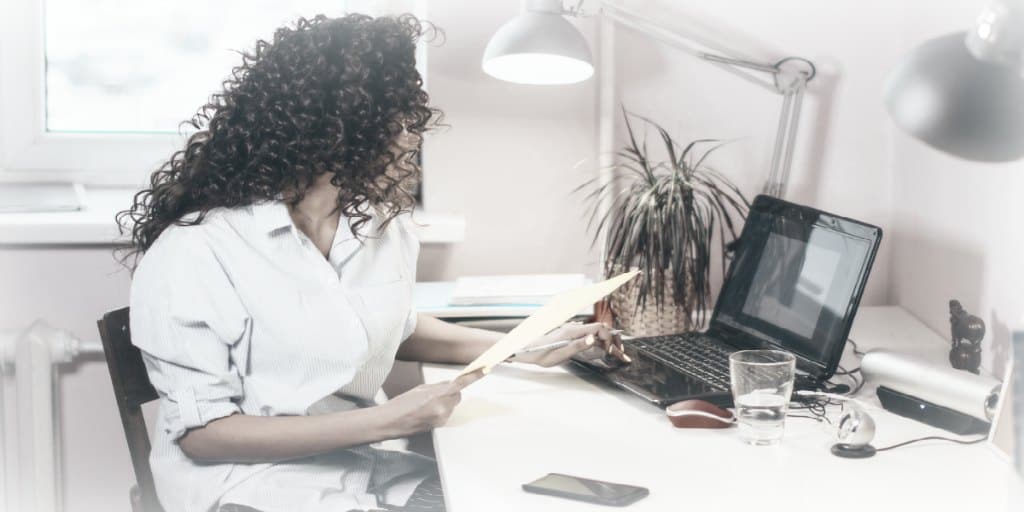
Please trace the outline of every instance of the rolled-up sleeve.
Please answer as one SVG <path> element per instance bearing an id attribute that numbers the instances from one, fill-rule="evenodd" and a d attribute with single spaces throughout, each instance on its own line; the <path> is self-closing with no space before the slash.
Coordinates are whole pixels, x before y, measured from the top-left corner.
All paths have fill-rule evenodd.
<path id="1" fill-rule="evenodd" d="M 244 359 L 233 348 L 247 347 L 251 321 L 230 280 L 214 253 L 200 236 L 188 232 L 188 227 L 166 231 L 143 258 L 133 276 L 130 305 L 132 343 L 141 349 L 150 379 L 162 399 L 159 427 L 177 441 L 190 429 L 203 426 L 216 419 L 240 412 L 239 402 L 243 395 L 242 375 L 243 367 L 236 359 Z"/>

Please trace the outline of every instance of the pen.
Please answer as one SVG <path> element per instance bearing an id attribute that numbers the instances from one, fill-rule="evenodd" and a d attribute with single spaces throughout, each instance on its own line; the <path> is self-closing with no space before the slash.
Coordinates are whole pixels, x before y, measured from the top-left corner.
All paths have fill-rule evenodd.
<path id="1" fill-rule="evenodd" d="M 513 357 L 531 353 L 560 349 L 570 345 L 575 340 L 561 340 L 552 343 L 524 349 L 516 353 Z M 610 331 L 613 336 L 622 334 L 624 331 L 619 329 L 615 329 Z"/>

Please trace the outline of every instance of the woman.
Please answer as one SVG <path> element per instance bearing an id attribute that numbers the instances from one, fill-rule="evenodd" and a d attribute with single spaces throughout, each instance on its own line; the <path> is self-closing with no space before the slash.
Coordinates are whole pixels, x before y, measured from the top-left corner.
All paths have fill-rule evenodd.
<path id="1" fill-rule="evenodd" d="M 370 445 L 442 426 L 458 402 L 461 389 L 481 377 L 478 372 L 449 383 L 422 385 L 380 404 L 374 400 L 395 359 L 467 364 L 500 338 L 498 333 L 452 325 L 411 310 L 418 246 L 408 217 L 414 202 L 406 187 L 420 176 L 415 158 L 421 135 L 436 118 L 415 66 L 413 51 L 425 27 L 412 16 L 376 19 L 352 14 L 335 20 L 320 16 L 277 31 L 272 42 L 260 42 L 191 123 L 199 130 L 151 179 L 151 185 L 119 219 L 130 226 L 136 259 L 130 300 L 133 342 L 142 350 L 152 382 L 161 398 L 151 461 L 160 500 L 168 512 L 252 508 L 263 511 L 338 511 L 398 506 L 410 510 L 443 509 L 434 462 L 425 457 Z M 563 326 L 535 343 L 567 338 L 577 340 L 567 348 L 522 357 L 520 361 L 545 366 L 557 364 L 594 344 L 624 357 L 604 325 Z"/>

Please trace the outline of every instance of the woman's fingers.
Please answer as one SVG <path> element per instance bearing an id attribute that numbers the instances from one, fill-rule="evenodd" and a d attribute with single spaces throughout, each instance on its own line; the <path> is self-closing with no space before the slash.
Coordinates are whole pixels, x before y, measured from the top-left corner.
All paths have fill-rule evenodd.
<path id="1" fill-rule="evenodd" d="M 543 355 L 540 362 L 541 366 L 550 366 L 562 363 L 578 353 L 589 349 L 595 345 L 596 341 L 595 336 L 591 334 L 576 339 L 571 343 L 564 347 L 550 351 Z"/>
<path id="2" fill-rule="evenodd" d="M 600 341 L 600 346 L 609 354 L 625 362 L 631 362 L 631 358 L 625 354 L 624 347 L 620 337 L 614 334 L 606 324 L 602 323 L 591 323 L 580 325 L 568 325 L 563 328 L 567 338 L 577 338 L 589 335 L 595 335 Z"/>
<path id="3" fill-rule="evenodd" d="M 612 339 L 611 331 L 608 326 L 602 323 L 590 323 L 588 324 L 567 324 L 562 327 L 560 334 L 563 339 L 575 339 L 582 338 L 588 335 L 594 335 L 602 339 Z"/>
<path id="4" fill-rule="evenodd" d="M 624 346 L 620 337 L 618 336 L 613 336 L 613 338 L 609 340 L 603 340 L 603 347 L 607 353 L 615 357 L 624 362 L 629 363 L 633 360 L 625 353 Z"/>
<path id="5" fill-rule="evenodd" d="M 451 382 L 449 389 L 449 393 L 457 393 L 459 392 L 480 379 L 485 375 L 484 370 L 481 368 L 467 374 L 461 375 Z"/>

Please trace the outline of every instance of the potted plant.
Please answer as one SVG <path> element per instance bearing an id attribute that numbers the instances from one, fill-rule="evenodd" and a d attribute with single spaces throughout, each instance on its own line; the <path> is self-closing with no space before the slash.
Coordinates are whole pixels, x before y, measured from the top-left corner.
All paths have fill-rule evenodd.
<path id="1" fill-rule="evenodd" d="M 641 270 L 640 276 L 611 295 L 609 302 L 616 324 L 633 336 L 644 336 L 684 332 L 702 326 L 705 322 L 710 300 L 710 274 L 714 258 L 720 260 L 724 274 L 726 245 L 737 237 L 737 229 L 749 208 L 749 203 L 733 182 L 707 165 L 707 156 L 723 145 L 712 139 L 693 140 L 684 146 L 676 142 L 666 130 L 653 121 L 631 114 L 623 109 L 629 144 L 615 154 L 620 158 L 610 169 L 613 179 L 604 184 L 595 178 L 578 187 L 577 191 L 591 189 L 585 200 L 592 203 L 588 230 L 595 227 L 594 244 L 607 226 L 604 253 L 606 275 L 612 275 L 634 268 Z M 649 155 L 646 140 L 646 126 L 656 128 L 667 159 L 655 162 Z M 632 126 L 631 117 L 645 122 L 644 141 L 639 142 Z M 607 211 L 601 211 L 601 204 L 610 205 Z"/>

